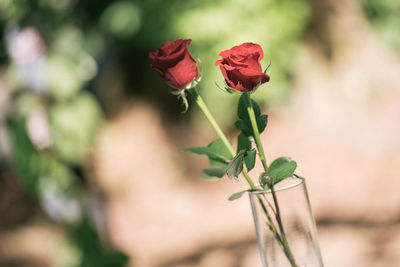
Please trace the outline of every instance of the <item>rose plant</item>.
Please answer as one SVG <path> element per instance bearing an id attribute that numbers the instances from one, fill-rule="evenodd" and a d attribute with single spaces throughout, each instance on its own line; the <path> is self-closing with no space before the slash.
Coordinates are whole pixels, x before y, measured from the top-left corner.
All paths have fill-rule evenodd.
<path id="1" fill-rule="evenodd" d="M 263 57 L 263 51 L 260 45 L 252 43 L 244 43 L 219 53 L 222 59 L 217 60 L 216 64 L 220 69 L 225 80 L 224 90 L 230 93 L 239 92 L 241 95 L 238 102 L 237 113 L 238 118 L 235 125 L 240 132 L 237 139 L 237 149 L 233 148 L 231 143 L 221 129 L 196 89 L 197 84 L 201 78 L 196 63 L 187 48 L 191 40 L 178 39 L 172 42 L 165 43 L 155 52 L 149 53 L 152 60 L 151 68 L 156 71 L 165 82 L 173 88 L 172 93 L 179 92 L 178 96 L 182 98 L 187 109 L 186 94 L 190 94 L 220 138 L 218 138 L 205 147 L 190 147 L 185 150 L 209 157 L 210 167 L 203 169 L 200 175 L 204 179 L 214 180 L 222 178 L 225 174 L 230 178 L 238 179 L 241 173 L 250 188 L 231 195 L 228 200 L 234 200 L 240 198 L 246 191 L 269 190 L 273 197 L 273 203 L 268 203 L 266 207 L 260 196 L 258 199 L 267 219 L 266 224 L 274 236 L 292 267 L 298 266 L 285 233 L 283 226 L 279 207 L 274 186 L 283 180 L 294 176 L 303 179 L 294 173 L 298 163 L 287 157 L 280 157 L 268 165 L 260 136 L 267 126 L 268 119 L 267 115 L 262 115 L 259 105 L 251 98 L 251 94 L 255 92 L 260 85 L 269 81 L 270 77 L 266 72 L 268 68 L 263 71 L 260 61 Z M 254 168 L 257 154 L 261 162 L 264 170 L 258 177 L 258 183 L 254 183 L 248 173 Z"/>

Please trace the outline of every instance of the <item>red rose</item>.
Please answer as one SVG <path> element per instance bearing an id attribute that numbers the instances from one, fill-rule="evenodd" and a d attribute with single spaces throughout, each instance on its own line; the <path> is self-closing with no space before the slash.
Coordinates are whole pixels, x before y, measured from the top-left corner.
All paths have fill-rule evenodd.
<path id="1" fill-rule="evenodd" d="M 231 88 L 241 92 L 248 92 L 253 90 L 258 85 L 269 81 L 270 77 L 262 71 L 260 61 L 263 57 L 263 51 L 260 45 L 251 43 L 244 43 L 228 50 L 222 51 L 219 55 L 223 58 L 216 61 L 216 65 L 219 66 L 227 84 Z"/>
<path id="2" fill-rule="evenodd" d="M 156 52 L 152 52 L 148 55 L 153 61 L 151 65 L 151 68 L 158 73 L 163 80 L 170 86 L 175 89 L 183 89 L 195 79 L 198 77 L 198 71 L 196 62 L 189 52 L 187 48 L 191 41 L 191 39 L 176 39 L 178 40 L 164 43 Z"/>

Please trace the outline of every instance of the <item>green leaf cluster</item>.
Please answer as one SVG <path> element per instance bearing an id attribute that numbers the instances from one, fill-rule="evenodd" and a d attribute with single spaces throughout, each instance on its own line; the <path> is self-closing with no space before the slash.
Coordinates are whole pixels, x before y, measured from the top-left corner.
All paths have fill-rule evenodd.
<path id="1" fill-rule="evenodd" d="M 248 172 L 254 168 L 257 153 L 256 149 L 252 149 L 252 143 L 254 140 L 254 135 L 250 119 L 247 108 L 246 95 L 243 93 L 239 99 L 237 111 L 238 120 L 235 123 L 235 125 L 241 132 L 238 137 L 237 154 L 230 162 L 227 169 L 227 174 L 229 178 L 237 178 L 243 168 L 243 162 L 246 166 Z M 264 131 L 266 127 L 267 123 L 267 115 L 261 115 L 260 108 L 258 104 L 253 100 L 251 100 L 255 114 L 256 119 L 259 130 L 260 133 Z"/>
<path id="2" fill-rule="evenodd" d="M 238 119 L 235 123 L 235 125 L 241 132 L 238 137 L 237 153 L 235 157 L 229 162 L 227 169 L 227 174 L 229 178 L 237 178 L 243 168 L 243 163 L 245 164 L 248 172 L 254 168 L 257 153 L 256 149 L 252 149 L 252 142 L 254 142 L 254 134 L 251 123 L 247 108 L 246 95 L 242 94 L 239 100 L 238 104 L 237 113 Z M 252 99 L 252 104 L 255 114 L 257 125 L 260 133 L 264 131 L 267 125 L 267 115 L 261 115 L 260 108 L 258 104 Z"/>
<path id="3" fill-rule="evenodd" d="M 214 180 L 223 177 L 225 173 L 229 163 L 232 157 L 229 151 L 226 147 L 221 139 L 217 139 L 212 142 L 206 147 L 193 147 L 185 148 L 185 150 L 196 154 L 203 155 L 207 155 L 210 163 L 210 167 L 202 170 L 200 177 L 209 180 Z"/>
<path id="4" fill-rule="evenodd" d="M 248 172 L 253 169 L 255 165 L 256 155 L 256 149 L 248 150 L 247 151 L 243 149 L 239 151 L 236 155 L 229 163 L 227 167 L 226 172 L 229 178 L 233 178 L 237 179 L 240 173 L 242 172 L 243 168 L 243 163 L 245 164 Z"/>
<path id="5" fill-rule="evenodd" d="M 250 119 L 247 109 L 246 96 L 245 94 L 242 94 L 239 100 L 238 104 L 237 115 L 239 119 L 235 122 L 235 126 L 246 136 L 254 136 Z M 252 104 L 254 111 L 256 119 L 258 129 L 260 134 L 264 131 L 267 125 L 268 121 L 268 116 L 266 115 L 261 115 L 260 108 L 258 104 L 252 99 Z"/>
<path id="6" fill-rule="evenodd" d="M 231 153 L 221 139 L 217 139 L 205 147 L 191 147 L 184 149 L 196 154 L 205 155 L 209 158 L 210 163 L 210 167 L 202 170 L 200 177 L 209 180 L 215 180 L 221 178 L 226 173 L 228 177 L 237 179 L 240 174 L 243 170 L 245 164 L 248 173 L 254 168 L 257 154 L 256 148 L 252 148 L 255 137 L 248 110 L 248 99 L 244 93 L 239 99 L 237 111 L 238 119 L 235 124 L 237 128 L 241 131 L 237 138 L 237 147 L 236 154 L 233 158 Z M 284 179 L 292 177 L 297 166 L 296 162 L 287 157 L 280 157 L 272 162 L 265 172 L 260 175 L 259 180 L 261 187 L 265 189 L 270 188 Z M 263 132 L 267 125 L 267 115 L 261 115 L 260 107 L 254 100 L 250 99 L 253 109 L 259 133 Z M 232 195 L 228 200 L 234 200 L 240 198 L 245 191 L 241 191 Z"/>

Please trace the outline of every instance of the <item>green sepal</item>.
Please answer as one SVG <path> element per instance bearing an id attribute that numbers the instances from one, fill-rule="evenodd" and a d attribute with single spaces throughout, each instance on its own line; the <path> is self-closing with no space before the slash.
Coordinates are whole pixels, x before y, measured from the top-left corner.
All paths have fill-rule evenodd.
<path id="1" fill-rule="evenodd" d="M 200 58 L 197 58 L 197 62 L 195 63 L 197 63 L 198 73 L 199 73 L 197 79 L 196 78 L 197 82 L 196 85 L 200 82 L 203 75 L 203 66 L 202 62 Z"/>
<path id="2" fill-rule="evenodd" d="M 270 60 L 269 64 L 264 71 L 264 73 L 265 75 L 267 71 L 271 65 L 271 61 Z"/>
<path id="3" fill-rule="evenodd" d="M 236 92 L 235 90 L 229 87 L 226 83 L 225 81 L 225 86 L 223 87 L 220 86 L 217 82 L 216 80 L 215 83 L 217 87 L 218 88 L 222 91 L 228 93 L 232 94 L 232 93 Z"/>
<path id="4" fill-rule="evenodd" d="M 177 98 L 182 100 L 182 104 L 183 104 L 185 108 L 181 113 L 186 113 L 189 107 L 189 105 L 186 94 L 186 88 L 184 88 L 179 90 L 173 89 L 170 90 L 170 93 L 176 96 L 177 96 Z"/>

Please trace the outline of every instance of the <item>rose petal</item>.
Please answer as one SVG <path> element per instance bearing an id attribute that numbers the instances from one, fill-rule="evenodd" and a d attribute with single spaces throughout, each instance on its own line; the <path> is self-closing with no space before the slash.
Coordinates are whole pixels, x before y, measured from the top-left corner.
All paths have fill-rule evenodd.
<path id="1" fill-rule="evenodd" d="M 235 46 L 230 49 L 220 52 L 220 54 L 219 54 L 222 58 L 226 58 L 233 54 L 236 55 L 241 55 L 258 54 L 258 61 L 262 59 L 263 57 L 263 51 L 260 45 L 252 43 L 243 43 L 243 44 L 236 46 Z"/>
<path id="2" fill-rule="evenodd" d="M 158 60 L 167 60 L 183 53 L 184 53 L 188 46 L 191 42 L 191 39 L 178 39 L 176 40 L 171 42 L 167 42 L 162 45 L 155 53 L 157 53 L 155 55 Z"/>
<path id="3" fill-rule="evenodd" d="M 158 50 L 149 54 L 149 56 L 152 60 L 151 68 L 159 74 L 162 79 L 166 82 L 172 87 L 176 89 L 181 89 L 198 77 L 198 71 L 196 62 L 189 52 L 187 48 L 191 41 L 191 39 L 178 39 L 171 42 L 167 42 L 162 45 Z"/>
<path id="4" fill-rule="evenodd" d="M 239 91 L 244 92 L 248 92 L 254 89 L 258 85 L 269 81 L 270 77 L 262 72 L 257 72 L 249 69 L 243 68 L 238 68 L 227 65 L 220 65 L 221 71 L 225 78 L 226 83 L 232 88 Z"/>
<path id="5" fill-rule="evenodd" d="M 194 79 L 198 77 L 198 70 L 196 62 L 193 58 L 189 52 L 187 52 L 184 58 L 178 62 L 175 66 L 171 67 L 166 70 L 164 78 L 167 83 L 172 87 L 176 89 L 180 89 L 184 88 L 187 84 L 191 83 Z"/>
<path id="6" fill-rule="evenodd" d="M 263 52 L 260 45 L 251 43 L 245 43 L 235 46 L 228 50 L 222 51 L 219 55 L 223 58 L 215 62 L 219 66 L 227 84 L 232 88 L 242 92 L 248 92 L 254 89 L 258 85 L 269 81 L 269 76 L 262 72 L 260 61 L 263 57 Z"/>

